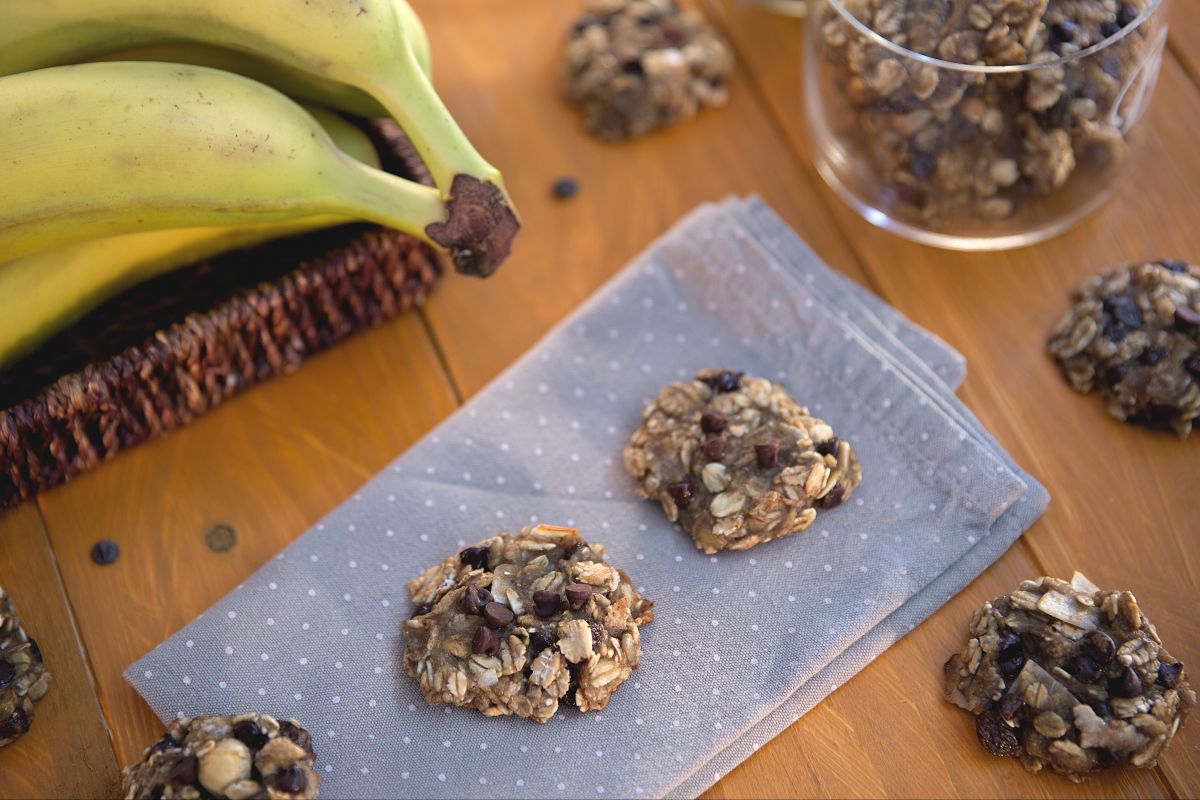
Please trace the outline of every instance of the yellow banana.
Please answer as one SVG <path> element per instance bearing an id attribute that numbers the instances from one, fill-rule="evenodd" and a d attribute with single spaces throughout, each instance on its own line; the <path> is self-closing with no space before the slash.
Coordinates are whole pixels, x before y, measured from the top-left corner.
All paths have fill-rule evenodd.
<path id="1" fill-rule="evenodd" d="M 0 151 L 3 155 L 3 179 L 0 183 L 0 262 L 65 244 L 127 232 L 183 227 L 269 223 L 318 215 L 331 215 L 376 222 L 432 241 L 426 230 L 444 221 L 447 212 L 438 191 L 364 165 L 341 152 L 310 114 L 280 92 L 238 75 L 204 68 L 151 62 L 117 62 L 58 67 L 0 78 Z"/>
<path id="2" fill-rule="evenodd" d="M 185 228 L 134 233 L 83 242 L 34 254 L 0 265 L 0 369 L 128 287 L 177 268 L 231 250 L 346 222 L 342 217 L 309 217 L 283 223 L 246 226 Z M 365 133 L 336 114 L 316 106 L 307 109 L 346 154 L 366 164 L 378 167 L 378 155 Z"/>
<path id="3" fill-rule="evenodd" d="M 416 15 L 404 0 L 170 0 L 40 0 L 8 3 L 0 15 L 0 75 L 91 58 L 120 49 L 170 41 L 198 41 L 261 56 L 366 92 L 387 109 L 413 142 L 449 209 L 448 219 L 430 227 L 427 235 L 452 253 L 461 272 L 489 275 L 506 256 L 519 226 L 499 173 L 476 152 L 436 94 L 414 51 Z"/>

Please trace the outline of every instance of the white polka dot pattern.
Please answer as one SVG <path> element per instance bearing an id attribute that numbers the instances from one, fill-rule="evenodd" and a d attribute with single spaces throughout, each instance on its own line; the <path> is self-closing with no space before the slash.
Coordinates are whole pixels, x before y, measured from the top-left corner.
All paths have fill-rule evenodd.
<path id="1" fill-rule="evenodd" d="M 753 203 L 725 212 L 706 208 L 610 283 L 552 336 L 371 482 L 197 621 L 129 668 L 127 676 L 163 719 L 186 713 L 261 710 L 299 718 L 317 736 L 323 795 L 334 797 L 618 797 L 698 794 L 913 627 L 991 562 L 1041 513 L 1047 499 L 1039 486 L 1015 467 L 955 399 L 947 383 L 961 377 L 961 358 L 817 262 L 761 206 Z M 657 621 L 643 630 L 643 664 L 601 715 L 563 709 L 544 726 L 447 707 L 428 707 L 400 665 L 400 623 L 411 611 L 404 584 L 420 570 L 464 545 L 532 519 L 578 526 L 657 603 Z M 810 532 L 745 552 L 706 558 L 664 520 L 657 505 L 634 499 L 619 456 L 643 404 L 664 380 L 707 366 L 728 366 L 782 378 L 806 402 L 852 439 L 865 467 L 857 503 L 824 513 Z"/>

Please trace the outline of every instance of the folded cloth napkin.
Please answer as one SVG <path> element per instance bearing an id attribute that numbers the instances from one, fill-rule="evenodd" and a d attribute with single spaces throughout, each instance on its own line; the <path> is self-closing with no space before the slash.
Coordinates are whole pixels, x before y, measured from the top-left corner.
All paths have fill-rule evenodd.
<path id="1" fill-rule="evenodd" d="M 183 714 L 260 710 L 301 720 L 314 733 L 325 797 L 688 796 L 698 794 L 929 615 L 1000 555 L 1045 510 L 1047 492 L 1014 464 L 952 394 L 965 370 L 961 356 L 866 291 L 829 269 L 758 200 L 733 200 L 696 210 L 634 261 L 486 389 L 205 614 L 129 668 L 126 677 L 164 720 Z M 545 725 L 427 704 L 401 667 L 407 579 L 465 545 L 536 521 L 577 526 L 655 602 L 656 621 L 643 629 L 641 667 L 601 714 L 564 709 Z M 744 552 L 705 556 L 649 502 L 635 498 L 620 453 L 644 406 L 664 384 L 706 367 L 729 367 L 780 381 L 854 446 L 863 464 L 863 482 L 848 504 L 820 514 L 809 531 Z"/>

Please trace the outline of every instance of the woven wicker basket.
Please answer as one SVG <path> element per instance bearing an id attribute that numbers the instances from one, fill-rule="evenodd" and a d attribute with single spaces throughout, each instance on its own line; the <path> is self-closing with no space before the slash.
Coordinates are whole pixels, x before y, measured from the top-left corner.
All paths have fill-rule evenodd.
<path id="1" fill-rule="evenodd" d="M 255 383 L 295 369 L 307 356 L 423 302 L 442 272 L 434 251 L 411 236 L 373 226 L 357 225 L 328 230 L 235 252 L 167 274 L 120 295 L 0 374 L 0 442 L 0 508 L 8 507 L 64 482 L 144 440 L 179 427 Z M 397 127 L 384 121 L 365 125 L 378 147 L 386 170 L 427 182 L 427 172 Z"/>

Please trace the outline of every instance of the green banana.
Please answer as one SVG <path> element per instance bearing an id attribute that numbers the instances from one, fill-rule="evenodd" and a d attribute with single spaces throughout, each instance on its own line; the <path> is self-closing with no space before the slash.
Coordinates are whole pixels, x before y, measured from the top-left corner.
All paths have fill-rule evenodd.
<path id="1" fill-rule="evenodd" d="M 228 251 L 349 221 L 339 217 L 317 216 L 280 223 L 243 226 L 184 228 L 132 233 L 83 242 L 37 253 L 0 265 L 0 369 L 128 287 L 177 268 Z M 366 133 L 333 112 L 312 106 L 308 110 L 346 155 L 378 168 L 379 156 Z"/>
<path id="2" fill-rule="evenodd" d="M 0 75 L 95 57 L 134 46 L 175 41 L 198 41 L 264 57 L 332 81 L 358 88 L 375 98 L 403 128 L 429 170 L 448 208 L 448 219 L 429 226 L 428 237 L 453 254 L 460 272 L 489 275 L 507 256 L 520 225 L 498 172 L 476 152 L 438 97 L 415 52 L 417 16 L 404 0 L 170 0 L 39 0 L 35 2 L 11 2 L 5 7 L 0 32 Z"/>
<path id="3" fill-rule="evenodd" d="M 132 231 L 212 225 L 259 224 L 325 214 L 370 221 L 410 233 L 441 247 L 426 231 L 443 221 L 447 211 L 438 191 L 364 165 L 343 154 L 305 109 L 272 88 L 231 73 L 190 66 L 149 62 L 118 62 L 58 67 L 0 78 L 0 149 L 5 177 L 0 183 L 0 262 L 78 241 Z"/>

